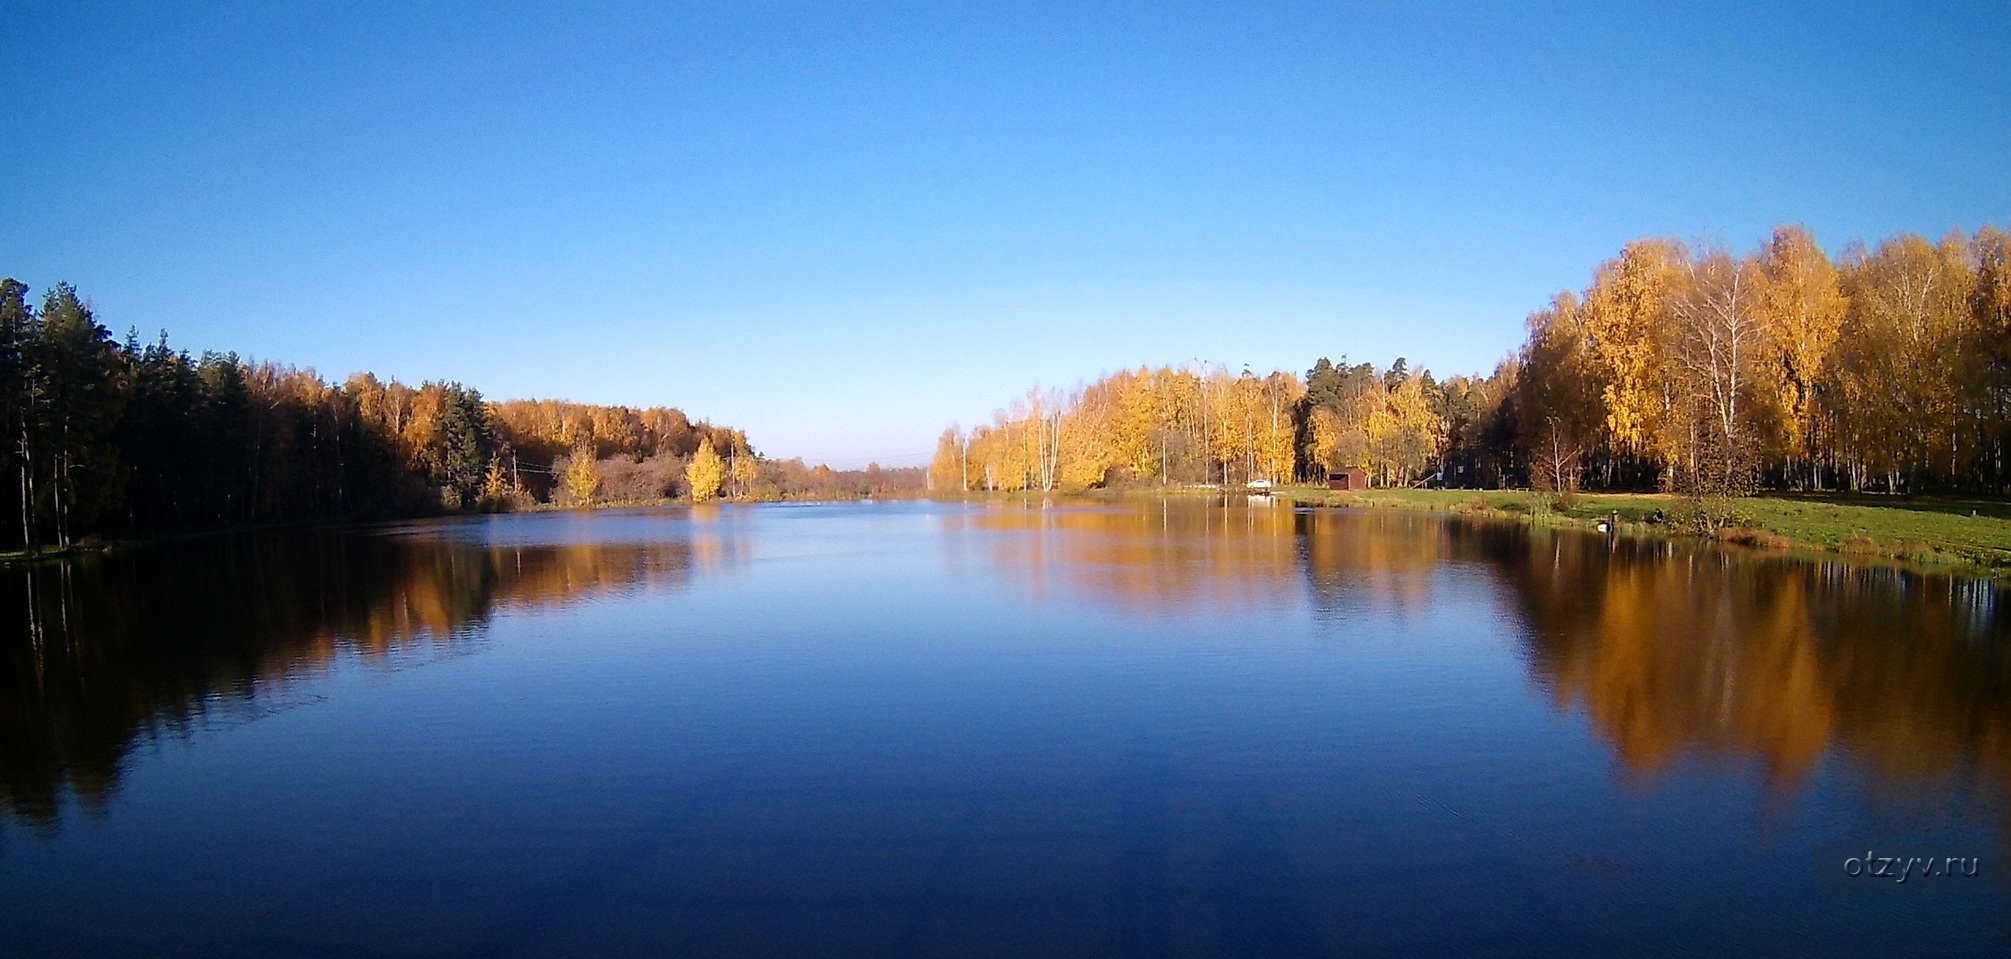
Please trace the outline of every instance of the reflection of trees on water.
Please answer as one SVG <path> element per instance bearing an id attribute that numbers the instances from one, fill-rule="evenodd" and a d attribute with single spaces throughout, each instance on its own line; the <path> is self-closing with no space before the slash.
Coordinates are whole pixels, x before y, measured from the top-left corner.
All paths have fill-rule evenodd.
<path id="1" fill-rule="evenodd" d="M 1738 554 L 1675 541 L 1620 540 L 1513 525 L 1427 517 L 1391 518 L 1339 513 L 1306 524 L 1306 573 L 1319 609 L 1413 608 L 1451 587 L 1424 574 L 1446 562 L 1486 564 L 1524 628 L 1531 675 L 1560 709 L 1580 708 L 1626 767 L 1646 774 L 1697 754 L 1756 760 L 1781 784 L 1798 780 L 1832 748 L 1865 762 L 1883 782 L 1918 784 L 1923 776 L 1958 780 L 1980 765 L 1993 785 L 2011 784 L 2011 626 L 1997 611 L 1991 583 L 1927 576 L 1894 568 Z"/>
<path id="2" fill-rule="evenodd" d="M 1779 786 L 1793 785 L 1833 751 L 1865 766 L 1878 784 L 1913 790 L 1927 782 L 1976 782 L 1993 791 L 2011 786 L 2011 623 L 1997 613 L 1993 585 L 1873 566 L 1732 553 L 1680 541 L 1640 541 L 1390 511 L 1299 511 L 1173 501 L 1098 509 L 980 509 L 946 520 L 955 528 L 1016 534 L 979 541 L 986 558 L 1035 594 L 1067 587 L 1071 595 L 1139 610 L 1241 609 L 1309 601 L 1317 618 L 1348 630 L 1402 630 L 1406 614 L 1448 601 L 1472 602 L 1479 588 L 1520 622 L 1531 677 L 1560 709 L 1580 709 L 1626 768 L 1644 775 L 1665 769 L 1689 755 L 1757 762 Z"/>
<path id="3" fill-rule="evenodd" d="M 1844 564 L 1754 558 L 1671 542 L 1641 542 L 1404 514 L 1170 503 L 1044 510 L 982 508 L 940 513 L 948 557 L 1009 576 L 1033 595 L 1053 594 L 1141 611 L 1285 609 L 1308 603 L 1333 628 L 1402 630 L 1402 613 L 1487 592 L 1519 621 L 1531 677 L 1560 709 L 1579 709 L 1628 769 L 1650 774 L 1697 754 L 1757 762 L 1785 786 L 1834 751 L 1864 765 L 1876 782 L 1912 790 L 1927 778 L 2001 792 L 2011 785 L 2011 634 L 1989 585 Z M 381 664 L 470 643 L 497 609 L 546 607 L 626 589 L 680 586 L 696 571 L 731 562 L 747 548 L 738 513 L 693 514 L 677 534 L 640 528 L 634 541 L 608 541 L 604 523 L 567 545 L 536 538 L 568 526 L 428 526 L 409 536 L 309 533 L 209 539 L 76 565 L 0 574 L 0 804 L 27 821 L 51 822 L 66 786 L 87 804 L 107 796 L 133 742 L 251 702 L 348 654 Z"/>
<path id="4" fill-rule="evenodd" d="M 1799 780 L 1832 748 L 1867 766 L 1879 783 L 1904 791 L 1933 782 L 1974 782 L 1996 791 L 2011 783 L 2011 628 L 1997 614 L 1992 584 L 1830 562 L 1761 560 L 1708 550 L 1571 535 L 1535 536 L 1519 532 L 1497 535 L 1489 547 L 1526 620 L 1532 672 L 1560 708 L 1581 707 L 1628 768 L 1644 772 L 1665 768 L 1689 753 L 1758 760 L 1782 786 Z"/>
<path id="5" fill-rule="evenodd" d="M 1433 597 L 1433 574 L 1460 555 L 1460 528 L 1435 515 L 1397 511 L 1346 511 L 1232 503 L 1170 499 L 1097 508 L 984 508 L 946 515 L 941 524 L 950 530 L 1008 534 L 977 539 L 950 536 L 945 545 L 954 551 L 981 544 L 982 562 L 1018 582 L 1035 598 L 1053 594 L 1144 612 L 1209 610 L 1234 611 L 1310 603 L 1324 618 L 1421 610 Z"/>
<path id="6" fill-rule="evenodd" d="M 1237 609 L 1302 602 L 1294 512 L 1286 507 L 1208 508 L 1201 502 L 1166 501 L 1105 508 L 981 508 L 943 515 L 940 525 L 947 530 L 979 532 L 981 537 L 948 536 L 945 546 L 954 550 L 980 543 L 983 554 L 977 561 L 1014 580 L 1036 599 L 1054 596 L 1114 605 L 1139 614 L 1202 607 Z"/>
<path id="7" fill-rule="evenodd" d="M 1317 510 L 1300 513 L 1296 527 L 1304 542 L 1305 576 L 1311 587 L 1317 615 L 1351 629 L 1379 628 L 1370 617 L 1421 610 L 1434 599 L 1434 591 L 1446 588 L 1432 578 L 1446 563 L 1463 558 L 1470 550 L 1461 550 L 1465 528 L 1432 515 L 1395 511 L 1341 511 Z"/>
<path id="8" fill-rule="evenodd" d="M 1431 514 L 1396 511 L 1352 511 L 1211 503 L 1205 500 L 1171 500 L 1097 508 L 984 508 L 945 516 L 945 529 L 1009 534 L 974 540 L 952 536 L 945 545 L 954 551 L 980 545 L 983 562 L 1039 598 L 1052 594 L 1144 612 L 1213 610 L 1227 612 L 1310 603 L 1321 618 L 1345 620 L 1351 628 L 1378 628 L 1368 617 L 1424 609 L 1445 586 L 1433 580 L 1450 560 L 1479 561 L 1471 529 Z"/>
<path id="9" fill-rule="evenodd" d="M 115 787 L 121 763 L 137 739 L 186 727 L 209 714 L 265 698 L 289 679 L 324 671 L 343 653 L 384 665 L 428 649 L 449 650 L 471 643 L 496 610 L 545 607 L 623 590 L 683 585 L 695 564 L 692 542 L 497 544 L 477 536 L 369 535 L 305 531 L 209 539 L 0 576 L 0 805 L 27 822 L 53 823 L 66 785 L 86 806 L 101 803 Z M 700 535 L 714 553 L 731 546 Z"/>

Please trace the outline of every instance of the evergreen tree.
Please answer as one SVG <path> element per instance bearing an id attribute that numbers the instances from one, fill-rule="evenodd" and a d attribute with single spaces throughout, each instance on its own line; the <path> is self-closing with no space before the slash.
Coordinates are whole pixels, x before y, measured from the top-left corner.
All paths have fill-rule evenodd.
<path id="1" fill-rule="evenodd" d="M 495 451 L 494 431 L 480 394 L 457 383 L 448 383 L 441 387 L 442 395 L 435 422 L 433 442 L 425 457 L 433 483 L 441 488 L 443 497 L 452 508 L 464 508 L 472 503 L 481 490 L 488 465 Z"/>

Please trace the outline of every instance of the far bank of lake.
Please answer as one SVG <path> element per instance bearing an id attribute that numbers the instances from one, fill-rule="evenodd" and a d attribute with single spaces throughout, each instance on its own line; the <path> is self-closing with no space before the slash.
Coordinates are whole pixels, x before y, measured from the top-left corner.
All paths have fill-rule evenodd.
<path id="1" fill-rule="evenodd" d="M 1643 493 L 1580 493 L 1561 505 L 1554 496 L 1523 490 L 1381 488 L 1342 492 L 1311 485 L 1287 485 L 1263 491 L 1280 504 L 1344 508 L 1412 510 L 1506 520 L 1561 528 L 1593 530 L 1617 515 L 1617 536 L 1709 538 L 1724 544 L 1773 551 L 1827 553 L 1858 561 L 1895 563 L 1928 571 L 1993 578 L 2011 577 L 2011 499 L 1979 497 L 1903 497 L 1845 493 L 1765 494 L 1726 502 L 1732 520 L 1723 528 L 1702 535 L 1680 521 L 1685 511 L 1695 507 L 1676 495 Z M 905 490 L 879 496 L 790 497 L 715 501 L 747 504 L 758 502 L 837 503 L 874 500 L 1000 501 L 1178 499 L 1249 494 L 1240 487 L 1184 486 L 1092 490 L 1076 493 L 1033 491 L 948 493 Z M 82 560 L 162 542 L 214 535 L 231 535 L 274 526 L 237 528 L 134 539 L 87 540 L 62 549 L 0 552 L 0 569 L 61 561 Z M 691 506 L 689 499 L 603 501 L 590 507 L 537 506 L 523 513 Z M 333 521 L 283 526 L 344 524 Z"/>

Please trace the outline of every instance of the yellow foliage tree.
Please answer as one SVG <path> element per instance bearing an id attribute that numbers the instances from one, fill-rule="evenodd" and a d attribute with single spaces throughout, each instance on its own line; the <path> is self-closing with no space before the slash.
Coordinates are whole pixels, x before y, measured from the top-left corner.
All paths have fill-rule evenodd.
<path id="1" fill-rule="evenodd" d="M 945 434 L 934 462 L 936 484 L 993 490 L 1070 490 L 1112 482 L 1206 483 L 1289 479 L 1296 468 L 1366 467 L 1382 483 L 1406 483 L 1441 467 L 1449 484 L 1510 483 L 1542 473 L 1547 484 L 1566 491 L 1580 482 L 1611 489 L 1694 485 L 1701 477 L 1723 491 L 1773 484 L 1862 488 L 2002 490 L 2011 483 L 2011 237 L 1991 227 L 1939 241 L 1903 235 L 1832 263 L 1805 229 L 1781 226 L 1752 254 L 1690 249 L 1669 239 L 1638 239 L 1598 268 L 1583 295 L 1563 292 L 1529 319 L 1528 339 L 1494 374 L 1435 382 L 1424 374 L 1321 359 L 1306 374 L 1234 375 L 1214 363 L 1120 371 L 1067 395 L 1033 393 L 969 435 Z"/>
<path id="2" fill-rule="evenodd" d="M 1961 348 L 1972 339 L 1973 314 L 1969 298 L 1976 279 L 1964 245 L 1952 237 L 1936 245 L 1914 234 L 1891 239 L 1847 267 L 1843 281 L 1849 301 L 1839 341 L 1834 415 L 1842 428 L 1842 457 L 1856 473 L 1883 478 L 1888 488 L 1897 488 L 1906 473 L 1947 470 L 1953 475 L 1962 441 L 1962 384 L 1975 378 L 1974 359 Z"/>
<path id="3" fill-rule="evenodd" d="M 1764 313 L 1759 309 L 1757 291 L 1762 282 L 1756 262 L 1713 250 L 1689 262 L 1680 289 L 1670 299 L 1672 350 L 1667 373 L 1677 403 L 1668 412 L 1669 421 L 1683 428 L 1667 430 L 1667 448 L 1682 455 L 1672 456 L 1673 478 L 1681 489 L 1716 496 L 1747 492 L 1756 474 L 1759 432 L 1751 427 L 1756 419 L 1755 388 L 1767 338 Z"/>
<path id="4" fill-rule="evenodd" d="M 731 463 L 729 474 L 733 484 L 736 496 L 747 496 L 758 474 L 758 459 L 750 452 L 740 452 L 735 455 Z"/>
<path id="5" fill-rule="evenodd" d="M 1262 417 L 1255 442 L 1257 474 L 1273 482 L 1287 482 L 1294 478 L 1295 455 L 1294 444 L 1296 436 L 1295 412 L 1306 391 L 1299 379 L 1291 373 L 1274 372 L 1264 379 L 1261 400 Z"/>
<path id="6" fill-rule="evenodd" d="M 1111 456 L 1115 464 L 1124 467 L 1134 478 L 1163 477 L 1162 435 L 1158 430 L 1159 424 L 1157 391 L 1152 388 L 1151 372 L 1142 368 L 1137 371 L 1120 373 L 1110 381 L 1113 409 L 1110 415 L 1111 433 Z"/>
<path id="7" fill-rule="evenodd" d="M 959 429 L 952 427 L 945 430 L 939 438 L 936 451 L 929 466 L 928 481 L 929 488 L 934 492 L 966 491 L 969 487 L 967 472 L 965 438 Z"/>
<path id="8" fill-rule="evenodd" d="M 705 438 L 700 444 L 686 470 L 686 477 L 692 501 L 696 503 L 706 502 L 719 495 L 726 471 L 724 461 L 713 448 L 710 438 Z"/>
<path id="9" fill-rule="evenodd" d="M 574 449 L 565 476 L 567 490 L 574 503 L 581 505 L 589 505 L 593 503 L 601 487 L 602 479 L 591 442 L 584 442 Z"/>
<path id="10" fill-rule="evenodd" d="M 498 457 L 491 460 L 486 472 L 482 492 L 482 499 L 492 504 L 502 502 L 511 491 L 508 475 L 503 466 L 502 459 Z"/>
<path id="11" fill-rule="evenodd" d="M 1424 392 L 1422 377 L 1405 375 L 1382 398 L 1382 403 L 1370 412 L 1366 425 L 1371 466 L 1385 485 L 1407 485 L 1428 468 L 1440 452 L 1443 428 L 1440 418 L 1432 412 Z"/>
<path id="12" fill-rule="evenodd" d="M 1345 427 L 1340 414 L 1327 406 L 1317 406 L 1309 413 L 1309 430 L 1311 437 L 1311 457 L 1316 465 L 1328 471 L 1351 464 L 1342 460 L 1341 452 Z"/>
<path id="13" fill-rule="evenodd" d="M 1614 453 L 1653 457 L 1664 453 L 1663 418 L 1671 400 L 1666 379 L 1667 337 L 1666 304 L 1686 256 L 1681 246 L 1668 240 L 1639 240 L 1625 245 L 1620 256 L 1599 268 L 1583 305 L 1584 329 L 1600 379 L 1606 438 Z"/>
<path id="14" fill-rule="evenodd" d="M 1837 270 L 1806 230 L 1797 226 L 1778 228 L 1758 256 L 1761 284 L 1758 294 L 1768 357 L 1758 370 L 1778 412 L 1776 445 L 1791 460 L 1799 460 L 1809 485 L 1819 483 L 1817 388 L 1830 373 L 1829 363 L 1841 330 L 1846 305 Z"/>
<path id="15" fill-rule="evenodd" d="M 1601 390 L 1580 303 L 1569 291 L 1557 293 L 1549 307 L 1528 317 L 1528 338 L 1514 370 L 1525 426 L 1518 441 L 1532 457 L 1542 452 L 1553 465 L 1558 462 L 1557 450 L 1579 449 L 1595 440 L 1604 424 L 1601 408 Z M 1576 464 L 1576 452 L 1569 459 Z"/>

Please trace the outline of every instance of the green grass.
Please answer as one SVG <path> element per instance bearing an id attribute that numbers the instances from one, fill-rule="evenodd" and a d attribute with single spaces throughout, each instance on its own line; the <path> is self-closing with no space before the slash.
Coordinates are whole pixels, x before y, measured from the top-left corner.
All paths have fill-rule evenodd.
<path id="1" fill-rule="evenodd" d="M 1715 534 L 1717 538 L 1750 546 L 1824 551 L 1901 560 L 1910 563 L 2011 577 L 2011 502 L 1967 497 L 1888 497 L 1842 494 L 1775 494 L 1732 501 L 1732 523 Z M 1588 527 L 1618 511 L 1623 535 L 1680 533 L 1672 524 L 1648 522 L 1658 511 L 1664 518 L 1681 513 L 1684 504 L 1678 497 L 1654 494 L 1580 494 L 1570 507 L 1559 508 L 1547 498 L 1527 491 L 1420 490 L 1373 490 L 1349 493 L 1314 487 L 1285 487 L 1274 494 L 1293 501 L 1324 505 L 1412 509 L 1517 518 L 1549 525 Z"/>

